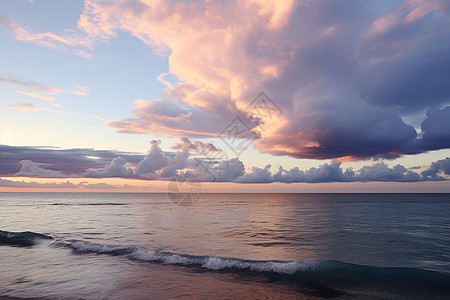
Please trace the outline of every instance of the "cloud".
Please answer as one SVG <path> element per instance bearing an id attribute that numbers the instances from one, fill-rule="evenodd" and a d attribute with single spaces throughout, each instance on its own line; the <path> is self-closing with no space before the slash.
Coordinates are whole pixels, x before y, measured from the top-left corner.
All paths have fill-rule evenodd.
<path id="1" fill-rule="evenodd" d="M 421 173 L 424 179 L 429 180 L 435 180 L 439 181 L 442 180 L 446 180 L 446 179 L 443 175 L 450 175 L 450 158 L 447 157 L 447 158 L 433 162 L 429 168 L 425 170 Z"/>
<path id="2" fill-rule="evenodd" d="M 32 97 L 47 101 L 51 102 L 55 101 L 55 99 L 51 97 L 47 97 L 35 92 L 31 92 L 17 91 L 19 93 Z"/>
<path id="3" fill-rule="evenodd" d="M 141 155 L 111 151 L 84 149 L 42 149 L 30 147 L 17 147 L 0 145 L 0 176 L 7 176 L 48 177 L 79 177 L 102 178 L 114 177 L 151 180 L 170 180 L 176 177 L 180 180 L 194 180 L 204 182 L 268 183 L 278 182 L 285 183 L 362 182 L 376 181 L 381 182 L 410 182 L 448 180 L 450 173 L 450 157 L 432 163 L 429 168 L 419 174 L 412 170 L 417 168 L 408 169 L 398 164 L 392 167 L 383 162 L 374 163 L 356 170 L 350 168 L 344 169 L 341 162 L 336 161 L 307 169 L 303 171 L 297 167 L 286 169 L 280 166 L 276 172 L 271 172 L 271 164 L 263 168 L 255 167 L 247 167 L 237 157 L 229 159 L 224 153 L 212 145 L 184 138 L 173 146 L 178 151 L 174 152 L 163 151 L 160 140 L 151 140 L 150 145 L 150 150 L 147 155 Z M 199 151 L 200 146 L 204 147 L 216 150 L 208 152 Z"/>
<path id="4" fill-rule="evenodd" d="M 113 159 L 119 156 L 131 163 L 136 163 L 143 159 L 144 155 L 140 154 L 106 150 L 82 149 L 83 148 L 73 149 L 62 149 L 49 147 L 10 146 L 4 145 L 0 145 L 0 176 L 12 176 L 21 170 L 20 161 L 27 160 L 51 166 L 52 170 L 60 171 L 67 176 L 75 175 L 80 176 L 90 168 L 102 168 Z"/>
<path id="5" fill-rule="evenodd" d="M 163 96 L 164 100 L 147 100 L 139 99 L 134 102 L 136 106 L 132 113 L 136 117 L 122 120 L 108 122 L 107 126 L 117 128 L 120 133 L 140 133 L 160 135 L 175 137 L 210 137 L 215 136 L 223 130 L 225 125 L 231 121 L 230 116 L 236 115 L 236 116 L 249 121 L 251 129 L 254 127 L 252 120 L 248 118 L 247 114 L 236 110 L 234 106 L 229 104 L 226 95 L 221 95 L 205 90 L 198 91 L 193 92 L 191 87 L 185 85 L 166 89 Z M 193 103 L 196 101 L 202 101 L 202 106 L 212 102 L 215 107 L 201 107 Z"/>
<path id="6" fill-rule="evenodd" d="M 231 159 L 215 163 L 203 162 L 197 166 L 194 170 L 194 176 L 201 181 L 226 182 L 232 182 L 244 175 L 245 171 L 245 167 L 243 163 L 237 158 L 233 158 Z"/>
<path id="7" fill-rule="evenodd" d="M 180 139 L 179 143 L 178 143 L 171 147 L 171 149 L 175 150 L 192 151 L 198 153 L 206 153 L 217 152 L 221 152 L 222 150 L 216 147 L 214 144 L 210 143 L 205 143 L 199 140 L 197 140 L 193 142 L 188 139 L 188 138 L 184 137 Z"/>
<path id="8" fill-rule="evenodd" d="M 84 175 L 86 177 L 102 178 L 107 177 L 122 177 L 124 178 L 129 177 L 133 177 L 134 175 L 133 169 L 126 167 L 126 163 L 125 159 L 121 157 L 117 157 L 112 160 L 111 163 L 107 164 L 104 168 L 96 169 L 88 169 Z"/>
<path id="9" fill-rule="evenodd" d="M 358 181 L 384 181 L 407 182 L 416 182 L 421 181 L 421 176 L 418 174 L 405 168 L 404 166 L 397 164 L 393 168 L 389 168 L 385 163 L 381 162 L 375 164 L 371 166 L 365 166 L 359 170 L 357 177 Z"/>
<path id="10" fill-rule="evenodd" d="M 60 89 L 43 84 L 32 80 L 21 78 L 15 76 L 7 75 L 0 75 L 0 81 L 5 83 L 19 85 L 23 86 L 39 91 L 51 94 L 57 93 L 57 92 L 61 91 Z"/>
<path id="11" fill-rule="evenodd" d="M 446 0 L 362 1 L 226 1 L 158 1 L 110 0 L 102 1 L 86 0 L 76 28 L 64 30 L 58 33 L 33 31 L 5 16 L 0 16 L 0 24 L 10 29 L 17 39 L 86 56 L 97 45 L 117 37 L 118 32 L 126 32 L 136 37 L 155 51 L 168 56 L 170 72 L 178 82 L 165 82 L 163 73 L 158 79 L 168 86 L 159 100 L 137 99 L 130 118 L 110 121 L 107 125 L 121 132 L 196 138 L 217 137 L 237 117 L 246 124 L 255 148 L 263 152 L 300 158 L 354 160 L 374 157 L 395 158 L 404 154 L 415 154 L 437 149 L 449 148 L 448 138 L 443 131 L 449 104 L 450 85 L 447 75 L 450 71 L 450 6 Z M 249 105 L 256 95 L 263 89 L 283 112 L 275 115 L 262 114 Z M 86 95 L 90 90 L 78 87 L 74 94 Z M 27 85 L 31 82 L 11 79 L 14 83 Z"/>
<path id="12" fill-rule="evenodd" d="M 269 182 L 281 182 L 285 183 L 304 182 L 310 183 L 331 182 L 345 182 L 360 181 L 355 177 L 355 173 L 352 169 L 348 169 L 344 171 L 341 167 L 341 162 L 333 163 L 330 164 L 326 163 L 318 167 L 317 168 L 313 167 L 305 171 L 301 170 L 297 167 L 287 170 L 280 166 L 278 172 L 272 175 Z"/>
<path id="13" fill-rule="evenodd" d="M 68 181 L 60 183 L 38 183 L 34 182 L 16 181 L 8 180 L 0 178 L 0 187 L 5 187 L 26 188 L 74 188 L 77 186 L 76 185 Z"/>
<path id="14" fill-rule="evenodd" d="M 38 107 L 33 104 L 29 103 L 18 103 L 20 104 L 11 105 L 13 104 L 6 105 L 13 109 L 19 111 L 39 111 L 46 110 L 46 108 L 44 108 Z"/>
<path id="15" fill-rule="evenodd" d="M 151 147 L 150 151 L 143 160 L 139 162 L 136 170 L 136 174 L 143 177 L 153 178 L 156 174 L 156 172 L 161 170 L 169 165 L 169 158 L 163 152 L 159 146 L 161 141 L 153 140 L 150 143 Z"/>
<path id="16" fill-rule="evenodd" d="M 252 167 L 244 176 L 237 179 L 236 182 L 247 183 L 269 183 L 273 182 L 292 183 L 298 182 L 313 183 L 338 182 L 365 182 L 369 181 L 388 182 L 417 182 L 427 180 L 415 172 L 407 170 L 404 166 L 398 165 L 391 168 L 382 162 L 369 166 L 365 166 L 356 171 L 350 168 L 343 170 L 340 162 L 330 164 L 326 163 L 316 168 L 311 168 L 307 170 L 303 171 L 296 167 L 286 171 L 283 167 L 279 167 L 278 173 L 271 174 L 269 164 L 264 169 Z"/>
<path id="17" fill-rule="evenodd" d="M 270 170 L 271 166 L 270 164 L 265 167 L 266 168 L 251 167 L 249 171 L 250 172 L 245 173 L 245 175 L 241 175 L 237 180 L 237 182 L 244 183 L 268 183 L 273 181 L 272 176 Z"/>
<path id="18" fill-rule="evenodd" d="M 206 144 L 200 141 L 192 141 L 186 138 L 182 138 L 179 142 L 172 147 L 172 149 L 180 150 L 176 152 L 166 152 L 161 149 L 159 140 L 152 140 L 150 143 L 151 148 L 148 154 L 140 161 L 136 165 L 128 164 L 133 167 L 126 167 L 126 161 L 120 157 L 114 158 L 111 163 L 102 168 L 94 169 L 90 169 L 83 175 L 86 177 L 120 177 L 153 180 L 170 180 L 175 176 L 186 179 L 191 177 L 197 180 L 208 182 L 212 181 L 223 182 L 230 182 L 243 175 L 245 170 L 244 164 L 237 158 L 227 159 L 220 150 L 210 143 Z M 191 154 L 196 156 L 191 158 Z"/>
<path id="19" fill-rule="evenodd" d="M 60 94 L 63 93 L 67 93 L 82 96 L 88 96 L 91 92 L 91 88 L 86 86 L 78 85 L 73 85 L 67 89 L 62 89 L 44 84 L 39 82 L 15 76 L 9 75 L 0 75 L 0 81 L 9 84 L 18 85 L 29 88 L 33 90 L 46 93 L 50 95 Z M 40 99 L 51 102 L 56 100 L 52 97 L 44 96 L 36 92 L 16 91 L 19 93 L 32 97 Z"/>
<path id="20" fill-rule="evenodd" d="M 434 108 L 427 110 L 427 117 L 421 125 L 423 135 L 420 141 L 420 145 L 422 149 L 429 150 L 433 150 L 445 148 L 450 148 L 450 131 L 448 130 L 450 127 L 450 105 L 440 110 Z"/>
<path id="21" fill-rule="evenodd" d="M 14 175 L 19 176 L 31 177 L 52 178 L 57 178 L 68 177 L 61 172 L 62 171 L 57 171 L 44 168 L 40 167 L 47 164 L 33 162 L 29 160 L 22 160 L 19 162 L 22 166 L 19 172 Z"/>
<path id="22" fill-rule="evenodd" d="M 181 83 L 169 84 L 160 100 L 136 100 L 132 118 L 113 121 L 107 124 L 124 133 L 145 133 L 178 137 L 215 137 L 235 118 L 240 116 L 259 137 L 253 145 L 262 152 L 295 157 L 323 159 L 332 158 L 359 159 L 374 157 L 397 157 L 402 154 L 413 154 L 426 151 L 432 146 L 424 147 L 427 137 L 420 141 L 421 134 L 411 124 L 409 116 L 449 104 L 450 85 L 447 79 L 450 68 L 450 34 L 447 29 L 450 23 L 448 2 L 439 0 L 386 2 L 372 1 L 263 1 L 229 1 L 225 3 L 210 1 L 184 1 L 144 2 L 124 1 L 86 1 L 77 29 L 92 38 L 104 41 L 115 37 L 119 31 L 125 31 L 138 38 L 155 50 L 169 55 L 170 72 L 178 77 Z M 265 91 L 284 112 L 280 115 L 261 119 L 246 107 L 261 90 Z M 450 147 L 440 139 L 434 146 L 439 149 Z"/>
<path id="23" fill-rule="evenodd" d="M 0 24 L 10 30 L 16 39 L 20 41 L 27 42 L 46 47 L 72 53 L 87 59 L 92 59 L 93 55 L 86 50 L 92 49 L 94 42 L 88 35 L 75 29 L 67 29 L 58 34 L 50 32 L 39 32 L 30 30 L 24 25 L 17 22 L 5 15 L 0 15 Z"/>
<path id="24" fill-rule="evenodd" d="M 135 186 L 129 185 L 113 185 L 105 183 L 96 183 L 90 184 L 86 182 L 82 182 L 75 184 L 69 181 L 63 182 L 57 182 L 39 183 L 32 181 L 33 182 L 20 181 L 16 181 L 4 179 L 0 178 L 0 187 L 26 188 L 58 188 L 67 189 L 71 188 L 84 189 L 106 189 L 129 188 L 135 188 Z"/>
<path id="25" fill-rule="evenodd" d="M 70 93 L 75 95 L 84 96 L 88 96 L 92 91 L 90 87 L 79 85 L 73 85 L 71 89 L 66 90 L 65 93 Z"/>

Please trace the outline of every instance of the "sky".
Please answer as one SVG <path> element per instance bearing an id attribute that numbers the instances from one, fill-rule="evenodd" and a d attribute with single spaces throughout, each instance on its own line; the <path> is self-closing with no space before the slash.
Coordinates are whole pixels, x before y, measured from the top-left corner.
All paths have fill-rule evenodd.
<path id="1" fill-rule="evenodd" d="M 29 0 L 5 0 L 0 3 L 0 191 L 141 192 L 168 192 L 171 180 L 181 183 L 189 191 L 189 183 L 196 182 L 207 192 L 450 192 L 450 2 L 445 0 L 279 1 L 245 0 L 213 1 L 87 0 L 83 1 Z"/>

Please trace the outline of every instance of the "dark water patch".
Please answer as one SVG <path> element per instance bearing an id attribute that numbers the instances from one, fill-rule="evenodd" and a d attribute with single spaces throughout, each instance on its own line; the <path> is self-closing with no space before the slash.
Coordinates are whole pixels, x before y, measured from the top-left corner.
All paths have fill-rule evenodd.
<path id="1" fill-rule="evenodd" d="M 28 231 L 24 232 L 17 232 L 1 231 L 0 229 L 0 245 L 6 245 L 24 247 L 32 246 L 36 244 L 40 240 L 49 240 L 53 239 L 52 237 L 44 234 L 41 234 Z"/>

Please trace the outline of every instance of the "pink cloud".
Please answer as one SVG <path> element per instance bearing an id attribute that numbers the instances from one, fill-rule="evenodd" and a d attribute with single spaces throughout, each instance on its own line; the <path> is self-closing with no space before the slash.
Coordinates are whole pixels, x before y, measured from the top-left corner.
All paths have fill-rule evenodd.
<path id="1" fill-rule="evenodd" d="M 418 26 L 414 21 L 425 17 L 429 12 L 442 8 L 436 0 L 432 6 L 421 1 L 407 2 L 382 14 L 372 13 L 361 2 L 354 13 L 339 5 L 321 1 L 311 2 L 248 1 L 210 2 L 107 1 L 100 3 L 88 1 L 79 26 L 86 31 L 105 39 L 114 37 L 118 30 L 129 32 L 157 51 L 169 53 L 170 72 L 176 75 L 182 83 L 168 86 L 161 100 L 137 100 L 132 118 L 110 122 L 108 125 L 126 133 L 147 133 L 155 135 L 203 137 L 217 137 L 227 125 L 237 116 L 245 120 L 260 138 L 253 144 L 257 149 L 274 154 L 321 159 L 325 158 L 346 157 L 361 158 L 392 153 L 418 153 L 412 145 L 418 133 L 402 119 L 401 112 L 382 108 L 363 97 L 364 87 L 358 86 L 359 73 L 368 74 L 376 68 L 390 69 L 390 65 L 382 65 L 387 59 L 399 61 L 404 69 L 410 68 L 413 57 L 428 45 L 427 39 L 432 37 L 429 27 L 405 28 L 409 26 Z M 245 108 L 261 90 L 266 91 L 279 105 L 284 113 L 268 119 L 258 119 Z M 416 41 L 417 48 L 407 47 L 412 41 Z M 409 13 L 415 17 L 404 18 Z M 414 32 L 408 36 L 402 32 Z M 409 58 L 408 62 L 400 60 Z"/>
<path id="2" fill-rule="evenodd" d="M 154 1 L 110 0 L 102 1 L 86 0 L 77 28 L 56 34 L 34 32 L 7 20 L 2 20 L 3 25 L 14 28 L 17 38 L 51 47 L 83 51 L 117 36 L 117 32 L 126 32 L 138 38 L 156 52 L 168 56 L 170 72 L 179 79 L 180 83 L 168 84 L 160 100 L 136 100 L 131 118 L 112 121 L 107 124 L 125 133 L 144 133 L 177 137 L 217 137 L 236 116 L 246 122 L 258 138 L 253 146 L 263 152 L 300 158 L 346 158 L 389 157 L 422 152 L 432 149 L 420 139 L 421 135 L 408 121 L 408 114 L 423 114 L 428 108 L 448 106 L 449 85 L 443 83 L 450 69 L 450 35 L 447 29 L 449 25 L 449 5 L 443 0 L 406 0 L 399 3 L 380 3 L 376 1 L 358 1 L 350 3 L 339 1 Z M 246 109 L 253 99 L 263 89 L 284 112 L 268 118 L 261 118 Z"/>
<path id="3" fill-rule="evenodd" d="M 41 32 L 30 30 L 26 26 L 15 21 L 6 16 L 1 15 L 0 18 L 0 24 L 10 29 L 15 38 L 20 41 L 27 42 L 46 47 L 70 52 L 87 59 L 92 59 L 94 56 L 84 49 L 91 49 L 95 41 L 83 32 L 75 29 L 67 29 L 58 34 L 50 32 Z"/>
<path id="4" fill-rule="evenodd" d="M 33 104 L 29 103 L 18 103 L 20 104 L 11 105 L 13 104 L 7 105 L 11 108 L 18 111 L 39 111 L 46 110 L 46 108 L 44 108 L 38 107 Z"/>

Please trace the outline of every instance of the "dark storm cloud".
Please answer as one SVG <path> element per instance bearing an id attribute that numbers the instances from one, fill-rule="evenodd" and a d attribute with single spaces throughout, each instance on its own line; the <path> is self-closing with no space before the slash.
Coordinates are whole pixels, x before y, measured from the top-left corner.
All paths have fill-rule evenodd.
<path id="1" fill-rule="evenodd" d="M 427 117 L 421 125 L 423 135 L 419 142 L 422 149 L 427 150 L 433 150 L 445 148 L 450 148 L 450 105 L 441 110 L 435 109 L 429 109 L 427 112 Z"/>

